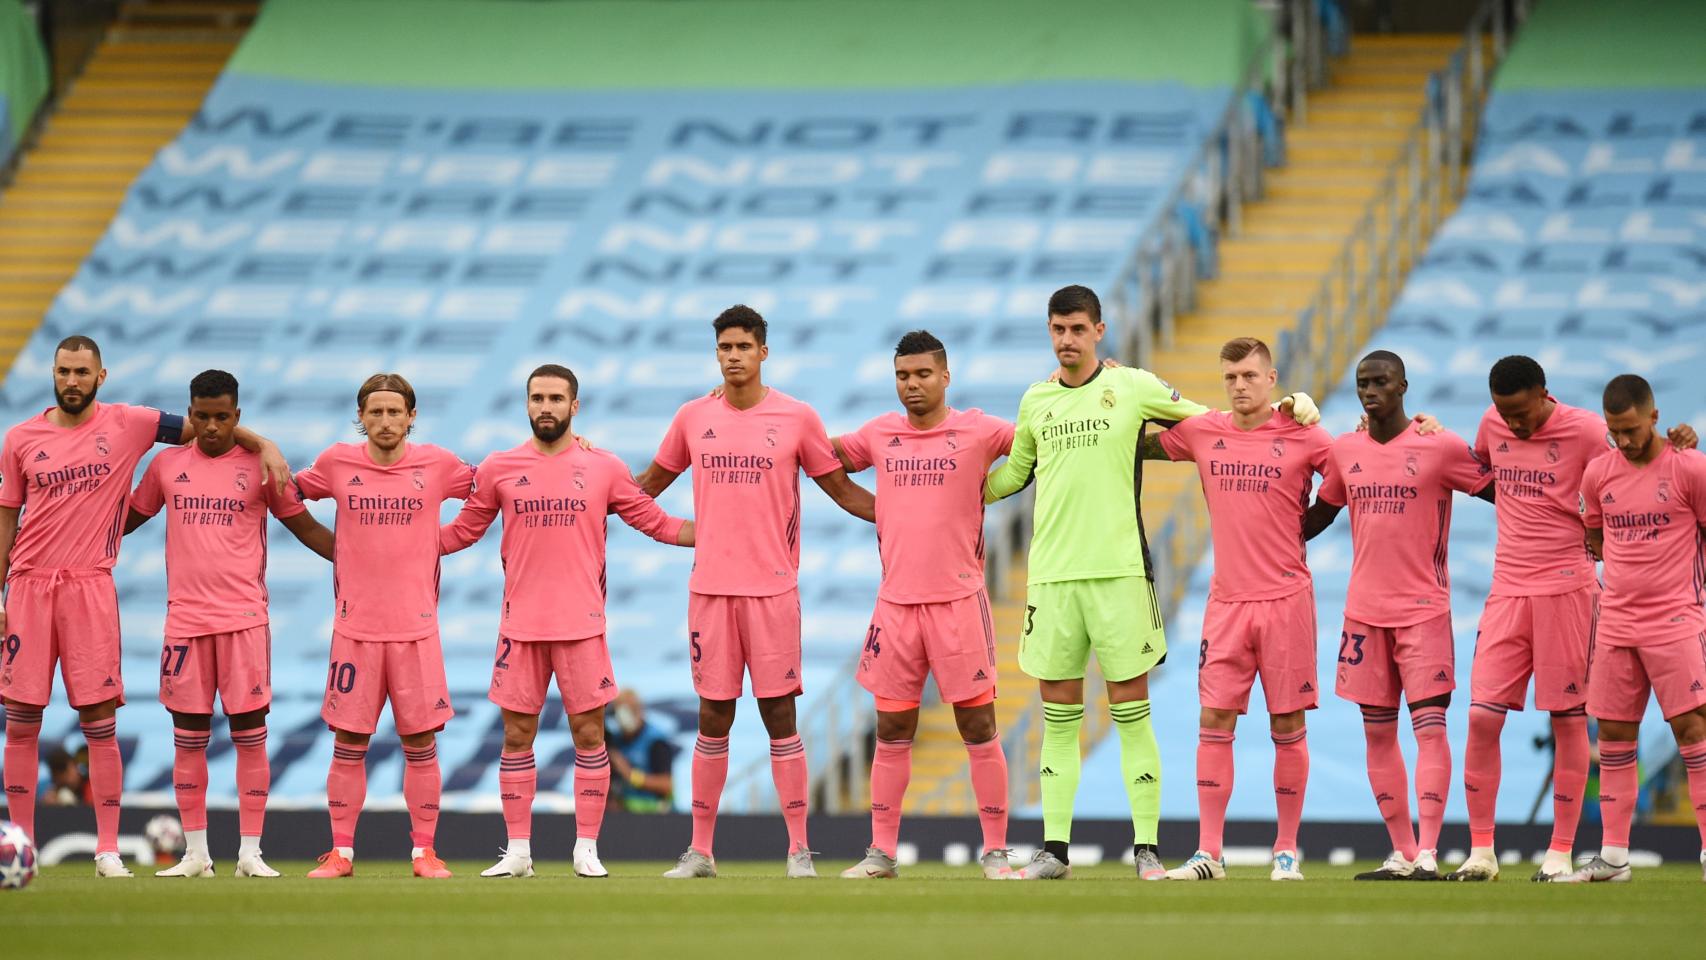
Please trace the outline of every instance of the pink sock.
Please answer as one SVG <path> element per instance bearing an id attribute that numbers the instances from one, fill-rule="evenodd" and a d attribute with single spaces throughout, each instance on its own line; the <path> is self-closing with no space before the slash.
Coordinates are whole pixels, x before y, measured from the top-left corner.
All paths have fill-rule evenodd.
<path id="1" fill-rule="evenodd" d="M 531 816 L 537 789 L 537 773 L 534 754 L 529 750 L 522 753 L 501 753 L 499 778 L 501 803 L 508 838 L 514 840 L 531 839 Z"/>
<path id="2" fill-rule="evenodd" d="M 1369 780 L 1381 815 L 1387 826 L 1393 847 L 1407 859 L 1414 860 L 1419 850 L 1410 817 L 1408 801 L 1408 779 L 1397 737 L 1398 709 L 1364 707 L 1362 713 L 1367 749 L 1367 765 Z"/>
<path id="3" fill-rule="evenodd" d="M 1600 803 L 1603 832 L 1602 845 L 1627 848 L 1639 790 L 1636 743 L 1630 742 L 1617 742 L 1600 740 Z"/>
<path id="4" fill-rule="evenodd" d="M 603 821 L 610 781 L 610 764 L 607 749 L 601 744 L 594 752 L 583 752 L 577 749 L 575 756 L 575 818 L 578 839 L 597 839 Z"/>
<path id="5" fill-rule="evenodd" d="M 34 819 L 40 767 L 39 740 L 42 716 L 41 708 L 9 703 L 5 705 L 6 731 L 3 766 L 8 818 L 22 828 L 26 835 L 34 839 Z"/>
<path id="6" fill-rule="evenodd" d="M 1554 828 L 1549 849 L 1567 853 L 1573 850 L 1581 813 L 1589 767 L 1590 749 L 1585 712 L 1578 710 L 1566 715 L 1554 715 L 1552 722 L 1555 744 L 1554 787 Z"/>
<path id="7" fill-rule="evenodd" d="M 1706 846 L 1706 741 L 1680 746 L 1680 752 L 1687 774 L 1690 798 L 1701 835 L 1703 846 Z"/>
<path id="8" fill-rule="evenodd" d="M 1297 834 L 1301 818 L 1309 772 L 1309 757 L 1306 728 L 1289 733 L 1271 733 L 1275 751 L 1275 759 L 1273 776 L 1278 825 L 1274 851 L 1298 851 Z"/>
<path id="9" fill-rule="evenodd" d="M 712 856 L 712 846 L 720 798 L 726 780 L 728 768 L 728 736 L 708 737 L 702 734 L 697 739 L 692 762 L 692 848 L 707 856 Z"/>
<path id="10" fill-rule="evenodd" d="M 790 852 L 807 846 L 807 810 L 808 772 L 804 747 L 797 734 L 780 740 L 771 739 L 771 765 L 775 786 L 788 832 Z"/>
<path id="11" fill-rule="evenodd" d="M 965 744 L 969 759 L 970 774 L 982 829 L 984 852 L 1007 848 L 1008 797 L 1008 768 L 999 738 L 995 737 L 985 742 Z"/>
<path id="12" fill-rule="evenodd" d="M 267 749 L 267 727 L 263 725 L 255 728 L 232 731 L 230 735 L 236 750 L 236 781 L 239 797 L 239 833 L 241 837 L 259 838 L 262 834 L 266 807 L 270 788 L 270 771 Z"/>
<path id="13" fill-rule="evenodd" d="M 334 741 L 334 753 L 327 780 L 327 794 L 333 847 L 353 847 L 357 824 L 365 801 L 366 787 L 366 769 L 365 764 L 368 748 L 366 744 L 356 745 Z"/>
<path id="14" fill-rule="evenodd" d="M 1500 734 L 1506 719 L 1507 706 L 1472 701 L 1469 712 L 1469 731 L 1465 751 L 1464 784 L 1472 847 L 1485 848 L 1494 846 L 1496 803 L 1501 776 Z"/>
<path id="15" fill-rule="evenodd" d="M 206 752 L 210 738 L 210 732 L 174 728 L 175 747 L 173 769 L 174 790 L 183 830 L 207 830 L 206 798 L 208 773 Z"/>
<path id="16" fill-rule="evenodd" d="M 438 819 L 441 793 L 441 773 L 437 759 L 435 742 L 419 748 L 403 747 L 405 761 L 403 791 L 411 822 L 411 841 L 414 846 L 429 849 L 433 847 Z"/>
<path id="17" fill-rule="evenodd" d="M 1234 732 L 1203 727 L 1199 731 L 1199 743 L 1196 756 L 1197 790 L 1199 801 L 1199 849 L 1214 858 L 1220 858 L 1222 851 L 1225 814 L 1233 786 L 1234 764 L 1233 754 Z"/>
<path id="18" fill-rule="evenodd" d="M 872 835 L 872 845 L 892 857 L 896 855 L 903 802 L 911 771 L 911 740 L 887 741 L 878 739 L 876 743 L 870 778 Z"/>
<path id="19" fill-rule="evenodd" d="M 89 752 L 90 788 L 95 808 L 97 831 L 96 853 L 117 852 L 118 829 L 123 779 L 122 759 L 116 737 L 116 717 L 80 724 Z"/>
<path id="20" fill-rule="evenodd" d="M 1437 850 L 1442 829 L 1451 776 L 1451 750 L 1447 733 L 1446 708 L 1435 706 L 1413 710 L 1411 714 L 1413 730 L 1418 746 L 1416 774 L 1417 817 L 1419 826 L 1418 845 L 1420 849 Z"/>

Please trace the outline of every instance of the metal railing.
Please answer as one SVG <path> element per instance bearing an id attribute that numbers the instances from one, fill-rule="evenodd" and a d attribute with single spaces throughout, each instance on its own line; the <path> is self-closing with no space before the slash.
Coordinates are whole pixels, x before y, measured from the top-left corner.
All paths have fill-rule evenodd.
<path id="1" fill-rule="evenodd" d="M 1474 15 L 1459 46 L 1444 69 L 1429 76 L 1425 104 L 1377 190 L 1295 326 L 1280 334 L 1276 358 L 1290 386 L 1322 396 L 1351 361 L 1352 354 L 1382 322 L 1404 279 L 1421 256 L 1443 217 L 1462 195 L 1476 131 L 1490 85 L 1490 74 L 1507 53 L 1510 31 L 1526 18 L 1528 5 L 1524 0 L 1486 0 Z"/>

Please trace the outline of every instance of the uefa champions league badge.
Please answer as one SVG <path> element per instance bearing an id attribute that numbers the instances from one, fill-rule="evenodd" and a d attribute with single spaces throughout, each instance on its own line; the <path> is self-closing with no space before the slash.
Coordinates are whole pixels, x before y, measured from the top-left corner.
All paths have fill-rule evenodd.
<path id="1" fill-rule="evenodd" d="M 106 434 L 97 434 L 95 438 L 95 444 L 97 452 L 100 457 L 105 458 L 110 456 L 110 447 L 109 440 Z"/>
<path id="2" fill-rule="evenodd" d="M 425 486 L 424 479 L 424 471 L 420 469 L 414 469 L 411 474 L 411 482 L 415 489 L 420 490 L 424 490 Z"/>

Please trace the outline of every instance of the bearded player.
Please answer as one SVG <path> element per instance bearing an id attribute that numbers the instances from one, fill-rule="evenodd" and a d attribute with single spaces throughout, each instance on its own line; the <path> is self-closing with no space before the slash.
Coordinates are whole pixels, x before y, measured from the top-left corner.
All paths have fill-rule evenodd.
<path id="1" fill-rule="evenodd" d="M 162 877 L 210 877 L 215 874 L 207 838 L 207 753 L 216 691 L 226 714 L 235 751 L 240 837 L 235 876 L 279 877 L 262 859 L 260 843 L 270 780 L 266 719 L 271 699 L 271 649 L 266 582 L 267 516 L 269 512 L 302 543 L 329 561 L 333 556 L 333 535 L 310 515 L 295 492 L 261 482 L 260 457 L 235 445 L 240 416 L 238 382 L 226 371 L 208 370 L 191 379 L 187 422 L 196 431 L 194 443 L 161 452 L 150 463 L 130 501 L 127 535 L 164 510 L 166 515 L 167 612 L 161 658 L 160 700 L 172 714 L 174 741 L 173 783 L 187 846 L 180 862 L 155 874 Z"/>
<path id="2" fill-rule="evenodd" d="M 1097 295 L 1084 286 L 1068 286 L 1051 295 L 1046 325 L 1059 366 L 1058 379 L 1032 385 L 1022 397 L 1011 456 L 985 483 L 986 501 L 1013 495 L 1036 479 L 1035 527 L 1029 551 L 1026 617 L 1020 652 L 1020 666 L 1039 681 L 1045 716 L 1040 760 L 1045 844 L 1023 871 L 1025 879 L 1062 879 L 1071 875 L 1068 854 L 1074 801 L 1081 767 L 1079 735 L 1084 709 L 1084 677 L 1089 653 L 1093 648 L 1108 688 L 1110 710 L 1121 748 L 1121 767 L 1134 827 L 1134 857 L 1138 876 L 1148 881 L 1166 878 L 1157 850 L 1160 797 L 1160 757 L 1149 716 L 1148 673 L 1167 653 L 1163 625 L 1153 587 L 1139 507 L 1141 483 L 1137 454 L 1143 433 L 1151 423 L 1165 427 L 1207 411 L 1149 372 L 1138 368 L 1106 368 L 1097 361 L 1096 347 L 1106 332 Z M 1305 419 L 1316 415 L 1313 403 L 1299 395 L 1281 402 L 1290 415 Z"/>
<path id="3" fill-rule="evenodd" d="M 942 701 L 953 704 L 956 724 L 967 752 L 983 836 L 981 866 L 987 879 L 1007 879 L 1011 873 L 1006 845 L 1007 768 L 996 728 L 994 636 L 983 568 L 983 482 L 991 464 L 1011 449 L 1013 425 L 976 409 L 954 410 L 945 401 L 950 380 L 946 348 L 936 337 L 923 330 L 906 333 L 897 344 L 894 360 L 896 390 L 905 413 L 886 413 L 834 441 L 848 473 L 876 469 L 876 524 L 884 574 L 859 663 L 858 680 L 876 698 L 876 745 L 871 771 L 872 840 L 864 859 L 841 874 L 850 879 L 894 877 L 902 806 L 911 770 L 911 749 L 926 679 L 933 676 Z"/>
<path id="4" fill-rule="evenodd" d="M 770 740 L 772 773 L 789 838 L 786 875 L 797 879 L 817 876 L 806 841 L 807 767 L 795 720 L 795 698 L 802 692 L 798 571 L 800 551 L 799 473 L 803 469 L 844 511 L 873 522 L 876 516 L 872 494 L 848 479 L 817 414 L 809 406 L 762 383 L 761 368 L 769 354 L 766 320 L 750 307 L 737 304 L 714 319 L 715 352 L 723 378 L 723 393 L 690 401 L 677 412 L 654 460 L 637 480 L 646 494 L 656 497 L 683 472 L 692 467 L 696 542 L 688 611 L 689 647 L 695 689 L 700 699 L 697 740 L 692 761 L 692 842 L 666 877 L 676 879 L 716 877 L 712 848 L 716 816 L 728 769 L 728 736 L 747 674 Z"/>
<path id="5" fill-rule="evenodd" d="M 366 753 L 382 709 L 388 700 L 405 759 L 403 791 L 410 818 L 414 876 L 442 880 L 452 876 L 433 849 L 442 786 L 435 735 L 453 715 L 437 624 L 439 564 L 439 510 L 446 499 L 467 499 L 474 487 L 474 470 L 444 448 L 408 442 L 417 415 L 414 389 L 400 374 L 382 373 L 369 377 L 357 391 L 358 428 L 366 442 L 333 444 L 296 478 L 304 499 L 336 499 L 335 609 L 329 668 L 321 715 L 336 736 L 326 787 L 333 847 L 307 876 L 318 879 L 352 876 L 356 827 L 366 795 Z"/>
<path id="6" fill-rule="evenodd" d="M 1584 471 L 1579 499 L 1590 550 L 1604 561 L 1604 592 L 1589 657 L 1587 710 L 1599 723 L 1601 846 L 1599 854 L 1575 872 L 1548 878 L 1554 882 L 1617 882 L 1630 880 L 1629 832 L 1640 789 L 1637 755 L 1640 722 L 1652 694 L 1673 731 L 1687 776 L 1691 806 L 1706 845 L 1706 613 L 1701 606 L 1706 599 L 1706 456 L 1695 450 L 1679 450 L 1655 431 L 1658 415 L 1651 386 L 1642 377 L 1626 374 L 1610 380 L 1603 393 L 1604 418 L 1617 449 L 1600 454 Z M 1700 858 L 1706 879 L 1706 852 Z"/>
<path id="7" fill-rule="evenodd" d="M 117 599 L 111 572 L 117 560 L 135 466 L 155 443 L 183 444 L 196 434 L 182 417 L 143 407 L 96 401 L 107 376 L 97 343 L 85 336 L 70 336 L 59 343 L 54 352 L 52 375 L 56 405 L 10 429 L 0 450 L 0 579 L 6 583 L 5 609 L 0 614 L 0 693 L 7 715 L 4 773 L 9 818 L 33 838 L 42 713 L 51 695 L 53 670 L 57 661 L 69 704 L 77 710 L 89 753 L 89 772 L 97 829 L 95 866 L 99 877 L 130 877 L 117 848 L 123 765 L 116 736 L 116 709 L 125 702 Z M 260 483 L 287 484 L 290 471 L 272 443 L 238 427 L 235 442 L 260 456 Z"/>
<path id="8" fill-rule="evenodd" d="M 607 877 L 596 848 L 610 781 L 610 760 L 605 745 L 605 706 L 618 695 L 605 634 L 605 544 L 609 512 L 661 543 L 693 545 L 693 523 L 670 517 L 636 485 L 627 467 L 611 453 L 583 448 L 570 428 L 578 407 L 578 381 L 569 368 L 549 363 L 532 371 L 525 386 L 532 437 L 516 448 L 490 454 L 477 469 L 480 482 L 453 522 L 442 529 L 441 544 L 445 554 L 464 549 L 482 537 L 499 514 L 503 515 L 502 555 L 505 589 L 489 698 L 501 708 L 505 735 L 498 779 L 508 840 L 502 859 L 480 875 L 487 877 L 532 877 L 531 822 L 538 777 L 532 747 L 553 674 L 568 717 L 575 753 L 574 795 L 576 834 L 572 866 L 577 877 Z"/>

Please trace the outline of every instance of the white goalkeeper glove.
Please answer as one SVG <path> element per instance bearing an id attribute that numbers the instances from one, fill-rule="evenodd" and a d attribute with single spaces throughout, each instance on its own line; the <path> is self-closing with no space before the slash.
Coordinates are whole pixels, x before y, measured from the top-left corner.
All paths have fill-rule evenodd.
<path id="1" fill-rule="evenodd" d="M 1314 425 L 1320 421 L 1320 412 L 1316 402 L 1305 392 L 1296 392 L 1282 399 L 1277 407 L 1283 413 L 1288 413 L 1298 424 L 1306 426 Z"/>

